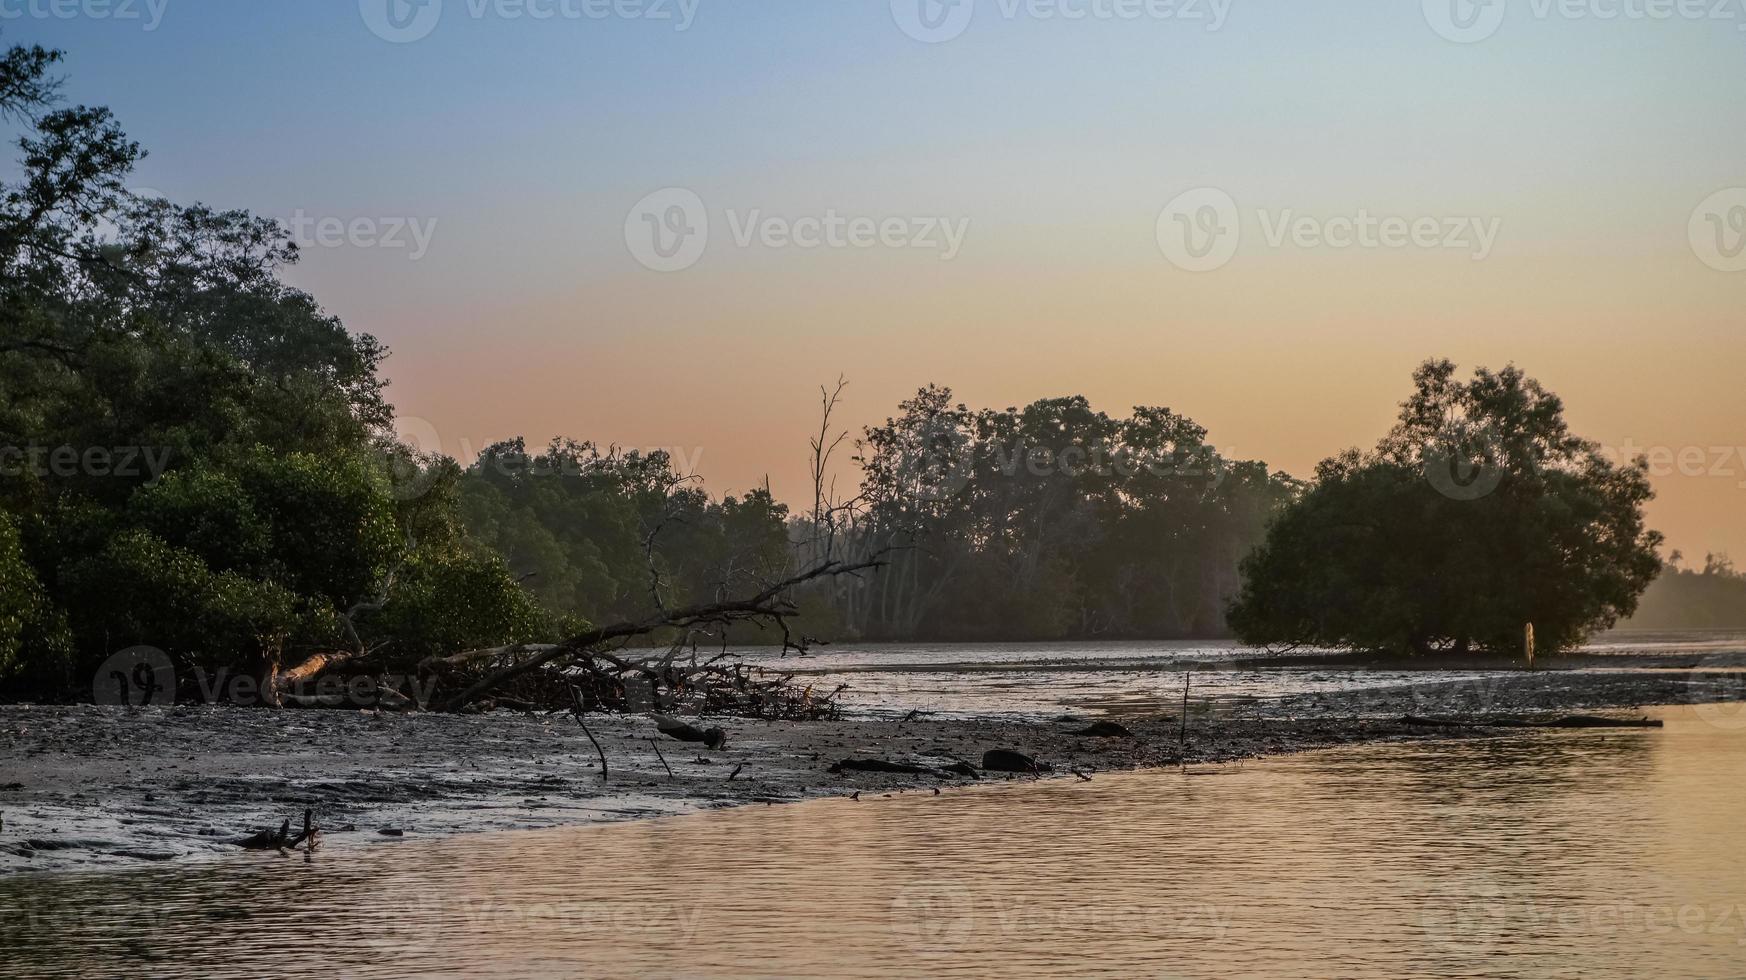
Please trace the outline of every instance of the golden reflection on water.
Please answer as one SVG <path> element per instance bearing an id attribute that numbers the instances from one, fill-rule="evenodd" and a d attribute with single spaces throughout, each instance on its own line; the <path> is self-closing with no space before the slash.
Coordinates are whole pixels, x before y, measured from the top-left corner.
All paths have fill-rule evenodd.
<path id="1" fill-rule="evenodd" d="M 1746 731 L 1736 718 L 1668 708 L 1666 730 L 1559 732 L 1463 743 L 1361 746 L 1191 775 L 1167 772 L 1100 776 L 1092 782 L 1009 783 L 965 792 L 825 801 L 627 824 L 331 849 L 312 860 L 260 856 L 131 872 L 0 879 L 0 976 L 548 976 L 833 974 L 1255 976 L 1721 977 L 1746 973 Z"/>

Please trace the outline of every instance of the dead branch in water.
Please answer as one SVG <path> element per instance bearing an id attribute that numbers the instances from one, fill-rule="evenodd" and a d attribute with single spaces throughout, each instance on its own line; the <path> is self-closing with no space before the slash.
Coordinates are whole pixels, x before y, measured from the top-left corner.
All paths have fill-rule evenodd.
<path id="1" fill-rule="evenodd" d="M 290 819 L 284 820 L 278 829 L 263 831 L 234 842 L 237 846 L 251 850 L 276 850 L 285 853 L 300 844 L 306 844 L 308 852 L 313 853 L 319 845 L 319 828 L 315 825 L 312 808 L 305 808 L 303 815 L 303 825 L 301 833 L 292 836 Z"/>
<path id="2" fill-rule="evenodd" d="M 629 662 L 611 653 L 631 640 L 668 630 L 692 631 L 713 628 L 724 630 L 737 623 L 760 622 L 780 627 L 788 641 L 787 620 L 800 611 L 789 593 L 810 582 L 877 569 L 885 564 L 882 554 L 867 559 L 850 563 L 829 558 L 773 584 L 749 597 L 658 611 L 642 619 L 592 629 L 557 644 L 535 646 L 519 645 L 428 659 L 422 666 L 434 670 L 496 659 L 499 665 L 451 696 L 436 701 L 434 708 L 443 711 L 459 711 L 481 700 L 494 691 L 538 671 L 549 668 L 586 675 L 602 675 L 601 663 L 614 668 L 599 679 L 609 682 L 627 674 L 658 682 L 684 681 L 671 675 L 673 656 Z M 745 665 L 734 665 L 715 673 L 735 675 L 736 681 L 728 685 L 750 694 Z"/>

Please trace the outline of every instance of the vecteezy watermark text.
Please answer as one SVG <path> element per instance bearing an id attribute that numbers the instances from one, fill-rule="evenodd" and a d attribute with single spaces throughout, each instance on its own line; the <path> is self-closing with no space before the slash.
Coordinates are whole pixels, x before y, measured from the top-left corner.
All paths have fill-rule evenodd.
<path id="1" fill-rule="evenodd" d="M 59 446 L 0 446 L 0 478 L 20 478 L 27 475 L 39 478 L 71 478 L 80 476 L 134 478 L 142 476 L 153 482 L 167 470 L 172 453 L 171 447 L 127 446 L 94 446 L 82 447 L 63 445 Z"/>
<path id="2" fill-rule="evenodd" d="M 737 248 L 864 250 L 876 248 L 934 251 L 943 262 L 956 258 L 965 243 L 970 224 L 969 217 L 850 215 L 831 207 L 820 213 L 792 216 L 768 213 L 761 208 L 742 209 L 728 208 L 723 213 L 731 243 Z M 653 271 L 674 272 L 689 268 L 702 258 L 711 240 L 712 216 L 699 195 L 685 188 L 667 188 L 647 195 L 629 210 L 624 223 L 625 243 L 632 257 Z"/>
<path id="3" fill-rule="evenodd" d="M 1364 207 L 1351 214 L 1327 216 L 1302 214 L 1293 208 L 1275 210 L 1259 209 L 1254 212 L 1264 243 L 1271 249 L 1396 250 L 1413 249 L 1451 251 L 1481 262 L 1492 254 L 1502 231 L 1501 217 L 1374 214 Z M 1203 272 L 1224 267 L 1236 254 L 1244 238 L 1241 213 L 1233 197 L 1218 188 L 1199 188 L 1176 196 L 1159 214 L 1155 230 L 1159 247 L 1172 264 L 1188 271 Z"/>
<path id="4" fill-rule="evenodd" d="M 1518 0 L 1513 4 L 1508 0 L 1421 0 L 1425 20 L 1438 35 L 1452 42 L 1470 44 L 1488 40 L 1502 28 L 1513 6 L 1539 21 L 1662 22 L 1677 20 L 1732 23 L 1736 30 L 1746 31 L 1746 0 Z"/>
<path id="5" fill-rule="evenodd" d="M 1226 937 L 1232 925 L 1228 910 L 1212 904 L 1150 905 L 1111 901 L 1089 903 L 1016 897 L 984 888 L 944 880 L 906 885 L 893 897 L 889 910 L 890 929 L 897 941 L 922 957 L 962 952 L 973 944 L 1023 941 L 1024 937 L 1050 934 L 1099 935 L 1181 941 L 1186 940 L 1217 941 Z"/>
<path id="6" fill-rule="evenodd" d="M 1596 445 L 1595 450 L 1602 458 L 1619 467 L 1636 466 L 1640 461 L 1651 478 L 1701 478 L 1734 480 L 1738 489 L 1746 490 L 1746 445 L 1640 445 L 1631 438 L 1618 445 Z M 1499 445 L 1487 442 L 1470 456 L 1428 450 L 1425 454 L 1425 471 L 1430 483 L 1443 495 L 1457 500 L 1479 500 L 1499 489 L 1506 475 Z M 1524 465 L 1538 465 L 1534 460 L 1527 460 Z"/>
<path id="7" fill-rule="evenodd" d="M 407 250 L 409 260 L 418 261 L 427 254 L 438 224 L 438 218 L 388 217 L 356 216 L 344 218 L 336 216 L 313 216 L 299 208 L 288 221 L 292 239 L 299 247 L 328 249 L 345 248 Z"/>
<path id="8" fill-rule="evenodd" d="M 462 0 L 458 3 L 452 5 L 464 8 L 466 16 L 475 21 L 495 20 L 570 21 L 637 20 L 672 24 L 675 32 L 686 32 L 694 23 L 701 0 Z M 445 0 L 359 0 L 360 13 L 367 27 L 378 37 L 393 43 L 411 43 L 429 36 L 438 27 L 445 9 Z"/>
<path id="9" fill-rule="evenodd" d="M 0 22 L 29 19 L 34 20 L 70 20 L 83 19 L 120 22 L 138 22 L 145 32 L 155 31 L 162 24 L 170 0 L 0 0 Z"/>
<path id="10" fill-rule="evenodd" d="M 1003 20 L 1133 22 L 1142 20 L 1204 23 L 1208 32 L 1220 30 L 1226 23 L 1235 0 L 891 0 L 891 13 L 894 21 L 908 37 L 927 43 L 940 43 L 958 38 L 969 28 L 979 6 L 994 10 Z"/>

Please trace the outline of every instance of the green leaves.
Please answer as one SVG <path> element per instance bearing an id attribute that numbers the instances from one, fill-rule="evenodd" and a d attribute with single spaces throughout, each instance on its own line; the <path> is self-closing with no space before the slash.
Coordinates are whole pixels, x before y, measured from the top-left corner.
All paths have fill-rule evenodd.
<path id="1" fill-rule="evenodd" d="M 1424 653 L 1441 649 L 1516 652 L 1524 623 L 1533 622 L 1543 650 L 1569 649 L 1628 615 L 1659 570 L 1660 535 L 1645 528 L 1642 507 L 1652 495 L 1643 466 L 1616 467 L 1590 443 L 1569 433 L 1560 400 L 1513 366 L 1497 373 L 1481 370 L 1467 383 L 1456 379 L 1454 364 L 1433 360 L 1415 374 L 1415 393 L 1403 404 L 1399 423 L 1369 456 L 1351 452 L 1321 463 L 1316 484 L 1269 529 L 1266 541 L 1244 564 L 1245 585 L 1229 616 L 1241 638 L 1254 644 L 1301 644 Z"/>

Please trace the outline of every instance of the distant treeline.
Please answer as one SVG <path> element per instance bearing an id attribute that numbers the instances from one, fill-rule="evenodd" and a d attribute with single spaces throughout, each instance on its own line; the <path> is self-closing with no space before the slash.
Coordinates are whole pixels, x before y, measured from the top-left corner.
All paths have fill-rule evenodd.
<path id="1" fill-rule="evenodd" d="M 505 558 L 512 573 L 553 613 L 598 621 L 628 617 L 651 602 L 656 584 L 676 602 L 706 602 L 806 564 L 827 547 L 854 557 L 887 547 L 889 565 L 878 574 L 823 584 L 805 594 L 801 625 L 818 636 L 875 640 L 1042 640 L 1103 637 L 1207 637 L 1227 635 L 1223 610 L 1239 589 L 1238 563 L 1259 541 L 1271 516 L 1295 493 L 1295 482 L 1260 463 L 1224 460 L 1207 442 L 1204 428 L 1166 409 L 1142 408 L 1125 420 L 1094 411 L 1083 397 L 1044 400 L 1022 409 L 973 411 L 952 401 L 949 389 L 929 386 L 901 405 L 901 414 L 858 438 L 863 479 L 855 496 L 834 509 L 823 502 L 798 517 L 763 489 L 717 501 L 675 471 L 667 454 L 621 453 L 563 439 L 534 454 L 519 439 L 491 447 L 466 471 L 458 491 L 469 538 Z"/>
<path id="2" fill-rule="evenodd" d="M 1702 569 L 1685 568 L 1670 564 L 1644 594 L 1637 614 L 1622 625 L 1634 628 L 1669 629 L 1692 628 L 1723 628 L 1746 629 L 1746 574 L 1735 570 L 1727 556 L 1710 555 Z"/>
<path id="3" fill-rule="evenodd" d="M 867 638 L 963 640 L 1226 636 L 1225 609 L 1239 589 L 1239 563 L 1260 541 L 1270 520 L 1299 490 L 1295 481 L 1259 462 L 1224 459 L 1207 440 L 1207 429 L 1167 408 L 1139 407 L 1125 419 L 1095 411 L 1083 397 L 1050 398 L 1022 408 L 972 410 L 953 401 L 950 390 L 930 385 L 900 406 L 900 414 L 866 431 L 859 444 L 860 506 L 838 531 L 853 548 L 893 545 L 892 565 L 875 579 L 836 585 L 832 606 L 847 632 Z"/>

